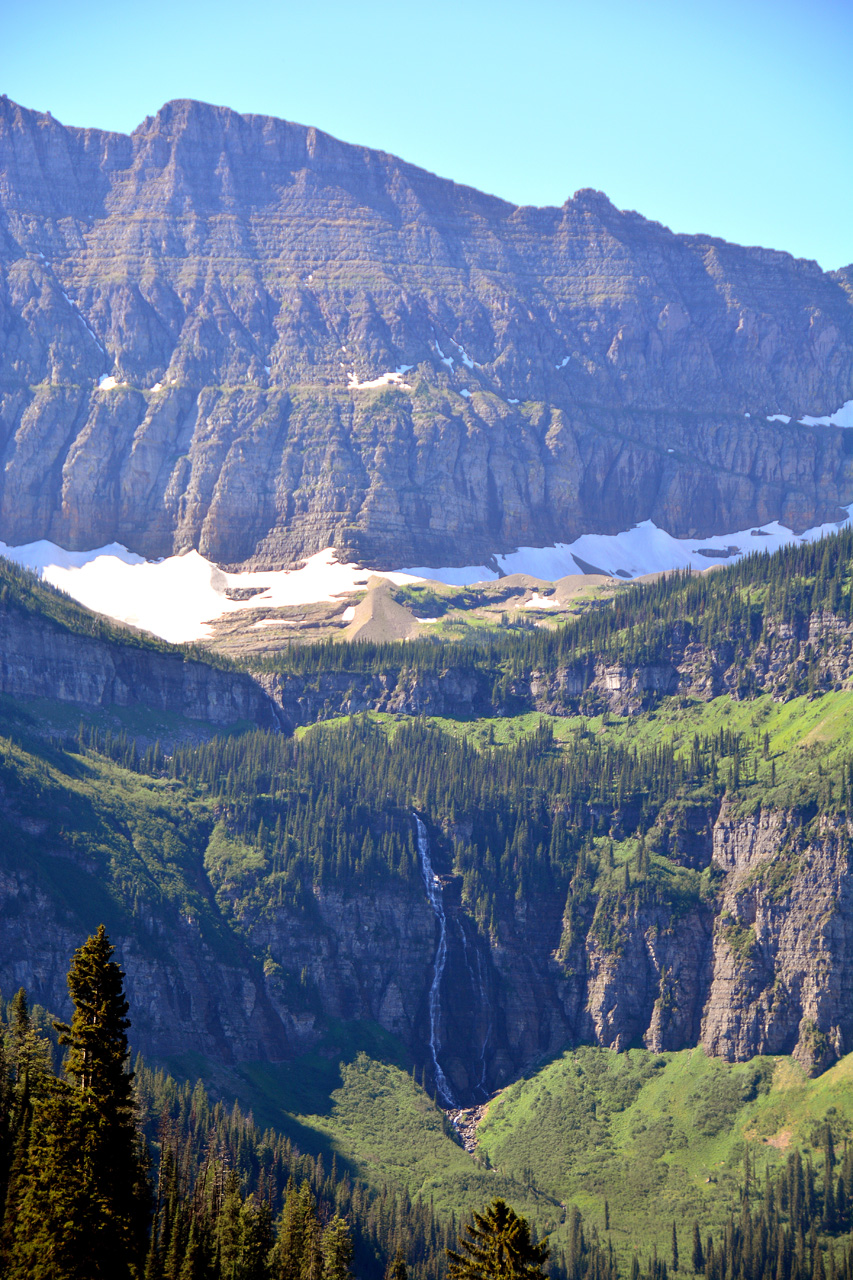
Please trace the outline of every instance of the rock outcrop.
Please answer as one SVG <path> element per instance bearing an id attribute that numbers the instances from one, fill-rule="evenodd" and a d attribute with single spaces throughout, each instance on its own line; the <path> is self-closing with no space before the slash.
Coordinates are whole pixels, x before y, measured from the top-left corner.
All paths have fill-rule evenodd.
<path id="1" fill-rule="evenodd" d="M 152 644 L 115 641 L 82 634 L 36 612 L 32 614 L 0 601 L 0 693 L 25 702 L 38 698 L 89 708 L 142 706 L 206 724 L 208 731 L 242 723 L 277 730 L 283 721 L 279 710 L 252 678 L 234 671 L 222 670 L 180 653 L 160 651 Z"/>
<path id="2" fill-rule="evenodd" d="M 848 856 L 851 832 L 838 821 L 807 825 L 796 815 L 771 812 L 740 816 L 726 809 L 693 814 L 696 840 L 687 860 L 710 875 L 708 892 L 688 907 L 627 895 L 621 902 L 604 897 L 562 902 L 541 896 L 502 906 L 488 928 L 479 925 L 461 904 L 461 878 L 448 871 L 451 838 L 433 830 L 433 863 L 441 876 L 448 953 L 439 995 L 440 1064 L 461 1104 L 473 1103 L 568 1044 L 596 1043 L 618 1050 L 641 1044 L 657 1052 L 698 1045 L 733 1062 L 761 1053 L 793 1053 L 811 1073 L 819 1072 L 853 1047 L 853 917 Z M 280 1060 L 315 1046 L 331 1019 L 374 1021 L 401 1039 L 429 1074 L 429 995 L 437 940 L 435 917 L 419 879 L 359 889 L 315 888 L 311 907 L 278 905 L 251 919 L 231 920 L 224 903 L 213 933 L 192 914 L 165 903 L 157 914 L 127 905 L 111 925 L 133 1006 L 135 1045 L 148 1055 L 202 1053 L 214 1061 Z M 24 983 L 34 998 L 59 1011 L 66 1008 L 65 971 L 80 934 L 70 906 L 55 887 L 75 883 L 73 847 L 50 848 L 57 875 L 50 889 L 10 852 L 0 859 L 0 987 L 5 993 Z M 34 822 L 16 813 L 0 789 L 0 806 L 6 827 Z"/>
<path id="3" fill-rule="evenodd" d="M 555 715 L 608 711 L 621 715 L 642 713 L 667 696 L 677 695 L 708 700 L 726 693 L 736 698 L 766 691 L 782 701 L 806 685 L 810 669 L 815 692 L 841 688 L 853 677 L 853 625 L 826 611 L 809 616 L 797 632 L 789 625 L 770 618 L 766 635 L 750 648 L 725 635 L 713 646 L 699 641 L 690 627 L 682 623 L 669 634 L 666 657 L 634 663 L 605 660 L 590 653 L 572 665 L 544 671 L 527 670 L 507 681 L 497 660 L 494 667 L 455 662 L 449 654 L 446 666 L 419 670 L 417 664 L 386 665 L 382 671 L 363 670 L 356 655 L 346 669 L 319 672 L 309 678 L 289 673 L 259 673 L 256 678 L 278 708 L 284 724 L 291 729 L 324 718 L 373 710 L 412 715 L 453 716 L 457 715 L 496 716 L 531 711 Z"/>
<path id="4" fill-rule="evenodd" d="M 118 542 L 152 558 L 193 547 L 223 565 L 284 566 L 327 545 L 377 565 L 472 563 L 520 544 L 544 545 L 590 531 L 614 532 L 648 517 L 677 535 L 707 536 L 779 519 L 797 529 L 833 519 L 853 497 L 849 432 L 796 424 L 799 416 L 830 414 L 853 395 L 853 313 L 846 276 L 772 250 L 743 248 L 706 235 L 679 236 L 584 189 L 558 209 L 519 208 L 303 126 L 191 102 L 170 102 L 129 136 L 67 126 L 2 98 L 0 107 L 0 538 L 13 545 L 45 537 L 72 549 Z"/>
<path id="5" fill-rule="evenodd" d="M 714 863 L 727 873 L 720 909 L 715 925 L 713 973 L 704 1011 L 702 1041 L 708 1052 L 734 1062 L 758 1053 L 793 1053 L 809 1070 L 822 1070 L 850 1049 L 850 1010 L 853 1005 L 853 974 L 845 958 L 853 953 L 853 921 L 849 861 L 849 830 L 839 819 L 825 823 L 817 839 L 808 837 L 794 815 L 763 812 L 746 821 L 719 820 L 714 835 Z"/>

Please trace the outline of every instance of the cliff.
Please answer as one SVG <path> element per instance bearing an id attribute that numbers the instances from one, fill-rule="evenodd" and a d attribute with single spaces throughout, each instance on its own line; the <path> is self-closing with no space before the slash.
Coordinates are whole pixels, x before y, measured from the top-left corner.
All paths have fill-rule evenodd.
<path id="1" fill-rule="evenodd" d="M 308 127 L 191 102 L 170 102 L 129 136 L 67 126 L 2 98 L 0 107 L 0 538 L 13 545 L 45 537 L 72 549 L 118 542 L 152 558 L 193 546 L 218 563 L 281 566 L 327 546 L 378 565 L 470 563 L 521 544 L 544 545 L 590 531 L 614 532 L 648 517 L 677 535 L 706 536 L 778 519 L 798 529 L 835 518 L 853 496 L 849 435 L 837 429 L 767 421 L 768 415 L 829 415 L 853 395 L 853 330 L 846 276 L 776 251 L 732 245 L 708 235 L 680 236 L 585 189 L 557 209 L 520 208 L 430 175 L 393 157 L 342 143 Z"/>
<path id="2" fill-rule="evenodd" d="M 593 1043 L 620 1050 L 639 1044 L 659 1052 L 700 1045 L 710 1054 L 741 1062 L 757 1054 L 794 1054 L 814 1074 L 853 1048 L 853 919 L 848 862 L 849 829 L 834 822 L 812 830 L 794 815 L 770 811 L 736 819 L 723 808 L 707 828 L 698 867 L 710 868 L 710 891 L 688 906 L 630 898 L 620 907 L 606 894 L 564 904 L 540 897 L 502 909 L 491 930 L 479 926 L 460 904 L 461 878 L 441 872 L 447 922 L 447 954 L 436 1021 L 441 1065 L 458 1102 L 480 1099 L 568 1044 Z M 436 949 L 435 918 L 421 886 L 414 883 L 353 892 L 333 889 L 317 893 L 310 913 L 282 906 L 253 921 L 214 909 L 209 886 L 206 908 L 137 908 L 112 924 L 134 1012 L 136 1048 L 159 1057 L 198 1052 L 217 1062 L 278 1061 L 315 1046 L 331 1020 L 374 1021 L 398 1037 L 430 1074 L 430 993 Z M 80 935 L 75 896 L 57 899 L 55 885 L 83 883 L 96 868 L 77 865 L 69 849 L 50 848 L 48 865 L 57 882 L 50 889 L 6 852 L 0 882 L 0 987 L 5 993 L 24 983 L 34 998 L 59 1011 L 66 1008 L 65 971 Z M 0 804 L 7 830 L 21 821 L 3 792 Z M 443 840 L 433 832 L 434 856 L 441 871 Z"/>
<path id="3" fill-rule="evenodd" d="M 673 695 L 707 701 L 724 694 L 743 699 L 765 691 L 781 701 L 794 696 L 811 682 L 811 692 L 842 689 L 853 677 L 853 623 L 823 609 L 801 619 L 797 627 L 773 617 L 757 640 L 723 633 L 714 644 L 699 639 L 696 628 L 685 621 L 670 630 L 659 654 L 627 661 L 590 652 L 569 664 L 544 669 L 531 664 L 510 676 L 501 655 L 484 654 L 477 660 L 449 646 L 444 662 L 423 664 L 403 654 L 374 671 L 360 654 L 346 657 L 339 668 L 306 675 L 261 670 L 254 676 L 280 710 L 282 720 L 290 729 L 329 717 L 373 710 L 405 715 L 493 717 L 533 711 L 560 716 L 607 711 L 620 715 L 639 715 Z"/>
<path id="4" fill-rule="evenodd" d="M 0 559 L 0 694 L 27 703 L 36 698 L 87 709 L 141 707 L 204 723 L 208 731 L 246 723 L 275 730 L 280 726 L 280 713 L 252 678 L 235 671 L 217 668 L 202 659 L 139 633 L 129 632 L 80 607 L 26 573 Z"/>

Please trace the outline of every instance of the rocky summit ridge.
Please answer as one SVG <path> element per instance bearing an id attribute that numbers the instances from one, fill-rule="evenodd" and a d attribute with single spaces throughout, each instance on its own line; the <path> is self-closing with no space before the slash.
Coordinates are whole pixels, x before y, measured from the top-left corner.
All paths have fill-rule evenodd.
<path id="1" fill-rule="evenodd" d="M 833 426 L 800 426 L 797 417 L 830 414 L 853 395 L 853 334 L 850 271 L 825 273 L 813 262 L 704 235 L 678 235 L 585 189 L 558 208 L 517 207 L 364 147 L 347 145 L 312 128 L 190 101 L 170 102 L 128 136 L 69 126 L 1 98 L 0 129 L 0 539 L 12 545 L 43 538 L 84 550 L 115 541 L 151 558 L 194 547 L 222 565 L 283 566 L 327 546 L 378 565 L 467 563 L 521 545 L 544 545 L 589 531 L 614 532 L 646 518 L 680 536 L 708 536 L 777 519 L 796 529 L 836 518 L 853 497 L 850 436 Z"/>

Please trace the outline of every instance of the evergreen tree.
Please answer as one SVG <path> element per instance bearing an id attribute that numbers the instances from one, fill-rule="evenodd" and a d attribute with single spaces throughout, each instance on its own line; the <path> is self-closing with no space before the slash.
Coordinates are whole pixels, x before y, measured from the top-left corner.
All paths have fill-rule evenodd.
<path id="1" fill-rule="evenodd" d="M 323 1271 L 323 1280 L 350 1280 L 351 1274 L 350 1270 L 353 1254 L 353 1245 L 347 1222 L 336 1214 L 325 1228 L 322 1237 Z"/>
<path id="2" fill-rule="evenodd" d="M 401 1249 L 397 1249 L 395 1254 L 388 1264 L 385 1275 L 385 1280 L 408 1280 L 408 1271 L 404 1256 Z"/>
<path id="3" fill-rule="evenodd" d="M 45 1096 L 35 1103 L 11 1251 L 11 1276 L 48 1280 L 118 1280 L 138 1274 L 145 1251 L 149 1210 L 149 1193 L 140 1138 L 136 1127 L 131 1077 L 127 1069 L 127 1005 L 123 991 L 123 972 L 111 958 L 114 951 L 103 926 L 75 953 L 67 980 L 75 1011 L 70 1025 L 57 1024 L 61 1043 L 69 1047 L 65 1069 L 68 1081 L 54 1081 Z"/>
<path id="4" fill-rule="evenodd" d="M 698 1222 L 694 1221 L 693 1225 L 692 1256 L 691 1260 L 694 1273 L 699 1273 L 703 1271 L 705 1266 L 705 1259 L 702 1247 L 700 1232 Z"/>
<path id="5" fill-rule="evenodd" d="M 525 1219 L 518 1217 L 512 1208 L 498 1198 L 481 1214 L 475 1212 L 458 1241 L 459 1251 L 447 1250 L 449 1280 L 546 1280 L 542 1267 L 549 1255 L 549 1245 L 532 1243 L 529 1225 Z"/>

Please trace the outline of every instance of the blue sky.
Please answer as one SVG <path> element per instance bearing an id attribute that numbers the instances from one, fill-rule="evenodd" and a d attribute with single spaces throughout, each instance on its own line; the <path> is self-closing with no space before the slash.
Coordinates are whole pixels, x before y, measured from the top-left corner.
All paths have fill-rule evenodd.
<path id="1" fill-rule="evenodd" d="M 97 0 L 2 0 L 0 90 L 25 106 L 48 111 L 65 123 L 129 131 L 168 99 L 190 97 L 315 125 L 341 138 L 392 152 L 415 164 L 522 204 L 560 204 L 581 186 L 601 188 L 620 208 L 632 208 L 681 232 L 707 232 L 746 244 L 761 244 L 818 260 L 826 270 L 853 261 L 853 21 L 849 0 L 681 0 L 527 0 L 523 3 L 433 0 L 430 5 L 329 0 L 154 0 L 122 6 Z"/>

